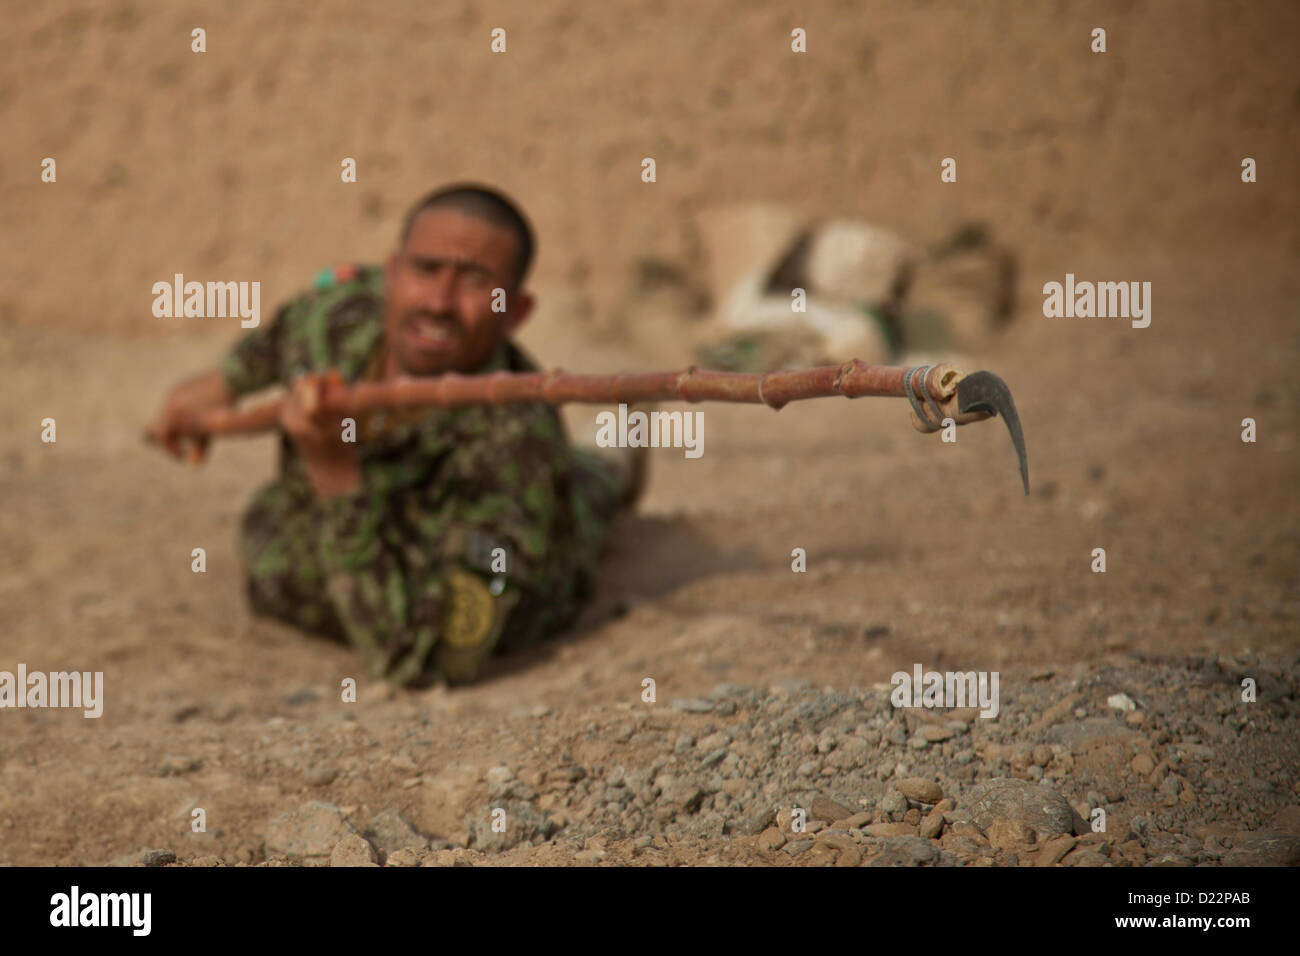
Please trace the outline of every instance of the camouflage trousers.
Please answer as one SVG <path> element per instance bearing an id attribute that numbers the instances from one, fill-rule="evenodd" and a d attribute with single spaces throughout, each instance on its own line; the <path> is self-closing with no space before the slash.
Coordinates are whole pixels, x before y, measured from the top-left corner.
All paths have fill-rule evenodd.
<path id="1" fill-rule="evenodd" d="M 465 614 L 474 615 L 475 599 L 452 603 L 455 613 L 435 646 L 430 648 L 418 681 L 402 678 L 401 683 L 416 683 L 442 676 L 455 684 L 472 680 L 490 655 L 541 641 L 567 626 L 594 591 L 593 570 L 623 498 L 622 477 L 596 455 L 576 449 L 571 481 L 576 532 L 566 544 L 566 551 L 555 564 L 558 576 L 542 587 L 512 587 L 489 603 L 497 620 L 484 630 L 467 628 L 480 638 L 469 642 L 450 640 L 456 630 L 465 631 Z M 320 523 L 318 500 L 304 481 L 281 478 L 259 489 L 244 513 L 239 544 L 246 571 L 246 589 L 251 610 L 318 636 L 355 645 L 367 657 L 375 676 L 383 676 L 382 649 L 374 646 L 371 636 L 347 629 L 339 613 L 316 546 Z M 440 575 L 453 584 L 452 593 L 500 594 L 492 588 L 492 575 L 483 562 L 462 543 L 442 543 Z M 478 553 L 483 551 L 485 539 L 473 535 Z"/>

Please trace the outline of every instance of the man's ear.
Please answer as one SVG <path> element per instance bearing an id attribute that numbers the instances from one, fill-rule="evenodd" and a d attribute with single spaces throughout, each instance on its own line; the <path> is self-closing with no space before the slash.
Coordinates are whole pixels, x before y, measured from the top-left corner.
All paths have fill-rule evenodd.
<path id="1" fill-rule="evenodd" d="M 535 305 L 535 298 L 527 293 L 518 292 L 514 295 L 512 307 L 505 323 L 507 334 L 513 334 L 526 320 L 531 314 Z"/>

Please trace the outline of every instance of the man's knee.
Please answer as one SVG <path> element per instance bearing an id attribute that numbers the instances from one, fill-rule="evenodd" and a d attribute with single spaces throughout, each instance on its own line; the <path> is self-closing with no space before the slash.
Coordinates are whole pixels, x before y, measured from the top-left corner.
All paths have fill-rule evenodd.
<path id="1" fill-rule="evenodd" d="M 258 491 L 243 517 L 240 546 L 246 573 L 246 592 L 251 610 L 257 614 L 272 617 L 306 630 L 339 639 L 344 635 L 328 594 L 324 577 L 315 554 L 313 531 L 316 522 L 303 510 L 290 507 L 288 497 L 277 483 Z"/>

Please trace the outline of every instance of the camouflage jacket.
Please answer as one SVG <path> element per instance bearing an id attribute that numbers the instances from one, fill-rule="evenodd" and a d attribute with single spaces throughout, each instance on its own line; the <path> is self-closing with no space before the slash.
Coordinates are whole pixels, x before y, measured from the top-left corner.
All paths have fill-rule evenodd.
<path id="1" fill-rule="evenodd" d="M 286 438 L 281 445 L 281 479 L 294 499 L 316 508 L 317 540 L 303 543 L 320 563 L 331 601 L 349 641 L 361 650 L 372 673 L 402 684 L 439 674 L 452 680 L 469 679 L 492 647 L 527 644 L 568 623 L 590 586 L 591 571 L 605 534 L 607 517 L 574 478 L 580 456 L 571 449 L 557 412 L 543 403 L 406 410 L 358 421 L 357 438 L 364 483 L 356 493 L 320 500 L 310 490 L 303 461 Z M 383 275 L 379 268 L 351 268 L 321 275 L 316 288 L 286 303 L 269 322 L 238 342 L 221 366 L 229 390 L 238 397 L 273 384 L 289 384 L 297 374 L 338 369 L 346 382 L 376 375 L 383 346 Z M 537 369 L 535 363 L 508 341 L 480 371 Z M 612 474 L 601 478 L 614 495 Z"/>

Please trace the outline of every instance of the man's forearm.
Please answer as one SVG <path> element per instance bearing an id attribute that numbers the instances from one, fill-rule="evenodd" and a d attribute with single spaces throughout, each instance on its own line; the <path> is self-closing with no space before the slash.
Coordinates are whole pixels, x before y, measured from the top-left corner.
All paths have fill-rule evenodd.
<path id="1" fill-rule="evenodd" d="M 173 402 L 188 408 L 208 408 L 233 405 L 234 397 L 227 386 L 220 370 L 212 370 L 181 382 L 172 389 L 169 399 Z"/>

